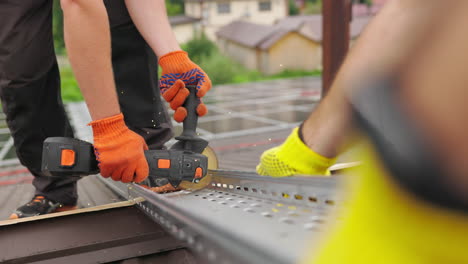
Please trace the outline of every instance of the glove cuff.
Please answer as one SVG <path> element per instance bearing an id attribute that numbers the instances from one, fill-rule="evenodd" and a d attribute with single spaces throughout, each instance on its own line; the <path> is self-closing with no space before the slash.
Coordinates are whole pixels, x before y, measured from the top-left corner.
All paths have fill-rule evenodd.
<path id="1" fill-rule="evenodd" d="M 175 51 L 166 54 L 159 58 L 159 64 L 163 69 L 163 71 L 170 72 L 174 72 L 185 71 L 190 69 L 193 67 L 190 67 L 192 64 L 187 52 L 181 50 Z"/>
<path id="2" fill-rule="evenodd" d="M 101 139 L 105 138 L 109 140 L 116 138 L 120 136 L 128 130 L 128 128 L 125 123 L 123 114 L 119 112 L 119 114 L 109 117 L 93 121 L 88 124 L 88 125 L 92 126 L 93 132 L 94 137 L 95 141 Z"/>
<path id="3" fill-rule="evenodd" d="M 299 171 L 314 171 L 323 172 L 320 174 L 330 175 L 328 168 L 336 162 L 336 158 L 328 158 L 321 155 L 317 153 L 312 150 L 300 139 L 299 134 L 299 128 L 296 127 L 283 144 L 278 152 L 278 158 L 291 166 Z"/>

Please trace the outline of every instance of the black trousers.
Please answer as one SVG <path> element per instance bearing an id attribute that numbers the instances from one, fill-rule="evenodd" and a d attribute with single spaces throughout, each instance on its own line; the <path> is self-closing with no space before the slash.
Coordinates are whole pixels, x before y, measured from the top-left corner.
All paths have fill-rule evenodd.
<path id="1" fill-rule="evenodd" d="M 33 184 L 36 189 L 36 194 L 44 195 L 50 199 L 67 204 L 75 204 L 77 200 L 76 179 L 65 179 L 44 177 L 41 172 L 42 145 L 45 138 L 55 136 L 73 137 L 73 132 L 65 113 L 60 92 L 60 76 L 53 45 L 52 26 L 52 0 L 0 0 L 0 97 L 9 128 L 14 139 L 17 155 L 22 164 L 26 166 L 35 177 Z M 120 105 L 127 124 L 130 128 L 144 137 L 151 149 L 163 148 L 165 143 L 172 137 L 172 126 L 166 110 L 160 99 L 157 76 L 157 58 L 137 30 L 131 20 L 123 0 L 105 0 L 111 26 L 113 68 Z"/>

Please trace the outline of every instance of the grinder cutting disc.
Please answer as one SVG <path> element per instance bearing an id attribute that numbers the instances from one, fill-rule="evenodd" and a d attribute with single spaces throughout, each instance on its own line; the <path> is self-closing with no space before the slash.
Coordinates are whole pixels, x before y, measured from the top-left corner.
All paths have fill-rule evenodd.
<path id="1" fill-rule="evenodd" d="M 187 182 L 183 182 L 178 186 L 182 188 L 182 189 L 191 190 L 197 190 L 202 189 L 209 185 L 211 182 L 212 177 L 210 173 L 208 171 L 208 173 L 200 182 L 196 183 Z M 216 154 L 213 149 L 209 146 L 207 146 L 202 153 L 204 155 L 208 157 L 208 169 L 210 170 L 214 170 L 218 169 L 218 159 Z"/>

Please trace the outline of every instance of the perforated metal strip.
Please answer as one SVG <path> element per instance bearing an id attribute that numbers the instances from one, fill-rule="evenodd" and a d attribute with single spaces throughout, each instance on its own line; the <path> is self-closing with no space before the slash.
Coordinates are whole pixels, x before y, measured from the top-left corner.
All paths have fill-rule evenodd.
<path id="1" fill-rule="evenodd" d="M 188 190 L 167 194 L 157 194 L 134 184 L 125 184 L 104 180 L 109 186 L 128 199 L 135 199 L 139 207 L 150 217 L 180 239 L 186 241 L 188 245 L 212 263 L 297 263 L 326 228 L 331 220 L 328 216 L 338 202 L 334 192 L 338 178 L 313 178 L 307 177 L 275 178 L 259 176 L 252 173 L 229 171 L 210 171 L 213 180 L 209 186 L 201 190 Z"/>

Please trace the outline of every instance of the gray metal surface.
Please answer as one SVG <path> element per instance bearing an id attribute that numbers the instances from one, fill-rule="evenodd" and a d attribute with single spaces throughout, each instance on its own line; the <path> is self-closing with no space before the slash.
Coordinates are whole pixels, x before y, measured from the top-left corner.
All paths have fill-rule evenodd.
<path id="1" fill-rule="evenodd" d="M 0 263 L 86 263 L 102 263 L 167 251 L 184 247 L 184 243 L 175 239 L 134 207 L 121 207 L 109 209 L 50 218 L 0 226 Z"/>
<path id="2" fill-rule="evenodd" d="M 338 178 L 307 178 L 303 177 L 281 178 L 262 177 L 250 173 L 227 171 L 211 171 L 212 182 L 208 187 L 201 190 L 189 190 L 168 194 L 157 194 L 134 184 L 124 184 L 103 180 L 112 188 L 128 199 L 143 197 L 145 201 L 136 203 L 146 214 L 175 236 L 184 241 L 196 252 L 212 263 L 297 263 L 316 237 L 323 231 L 329 221 L 328 214 L 337 203 L 337 198 L 334 192 Z"/>

